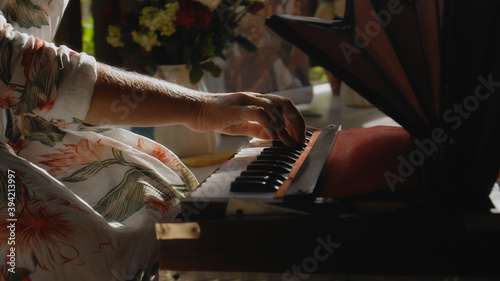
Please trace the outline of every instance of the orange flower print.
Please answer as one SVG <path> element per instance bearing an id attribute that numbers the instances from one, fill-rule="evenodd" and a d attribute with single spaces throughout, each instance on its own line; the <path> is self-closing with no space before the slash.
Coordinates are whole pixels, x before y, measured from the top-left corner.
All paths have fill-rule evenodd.
<path id="1" fill-rule="evenodd" d="M 30 82 L 35 81 L 39 71 L 45 70 L 47 67 L 51 66 L 51 62 L 48 55 L 45 51 L 45 42 L 38 38 L 34 38 L 35 42 L 33 43 L 33 47 L 25 49 L 22 53 L 22 57 L 21 64 L 24 68 L 24 74 L 26 79 Z"/>
<path id="2" fill-rule="evenodd" d="M 17 154 L 22 150 L 26 148 L 31 142 L 31 141 L 20 138 L 15 143 L 11 140 L 8 141 L 8 144 L 16 153 Z"/>
<path id="3" fill-rule="evenodd" d="M 20 207 L 16 213 L 17 219 L 15 224 L 16 240 L 16 263 L 18 268 L 24 268 L 32 272 L 38 267 L 44 270 L 54 270 L 59 266 L 69 262 L 75 265 L 83 265 L 83 261 L 79 260 L 80 250 L 89 245 L 84 245 L 84 241 L 87 234 L 79 219 L 80 215 L 87 215 L 88 213 L 77 206 L 64 199 L 56 199 L 44 200 L 32 199 L 21 211 Z M 7 235 L 0 235 L 0 255 L 5 256 L 9 248 Z M 0 222 L 0 227 L 5 230 L 10 223 L 3 219 Z M 6 212 L 1 209 L 2 218 Z"/>
<path id="4" fill-rule="evenodd" d="M 159 144 L 152 142 L 147 142 L 142 138 L 138 138 L 138 149 L 154 157 L 160 161 L 168 167 L 174 170 L 176 170 L 181 163 L 177 156 L 163 146 Z"/>
<path id="5" fill-rule="evenodd" d="M 41 161 L 38 163 L 51 167 L 56 168 L 49 170 L 49 173 L 54 176 L 60 175 L 78 166 L 83 165 L 87 165 L 97 161 L 102 161 L 102 156 L 103 146 L 100 139 L 94 145 L 94 149 L 92 150 L 89 145 L 89 141 L 86 139 L 82 139 L 77 145 L 73 144 L 64 144 L 66 149 L 61 148 L 56 150 L 62 153 L 56 153 L 43 155 L 39 155 L 40 157 L 49 158 L 50 160 Z"/>
<path id="6" fill-rule="evenodd" d="M 51 111 L 54 105 L 56 99 L 56 95 L 57 95 L 55 88 L 51 94 L 50 94 L 48 100 L 46 95 L 35 96 L 36 99 L 39 106 L 32 111 L 36 114 L 40 114 L 44 111 L 49 112 Z"/>
<path id="7" fill-rule="evenodd" d="M 165 214 L 170 210 L 170 206 L 166 201 L 161 199 L 157 197 L 148 195 L 143 197 L 143 201 L 148 203 L 146 209 L 151 209 L 155 211 L 160 212 L 163 214 Z"/>
<path id="8" fill-rule="evenodd" d="M 37 6 L 39 6 L 41 11 L 47 16 L 49 16 L 49 15 L 48 11 L 50 10 L 49 5 L 50 1 L 37 1 Z"/>
<path id="9" fill-rule="evenodd" d="M 66 129 L 67 125 L 65 121 L 66 120 L 61 119 L 56 119 L 54 124 L 53 122 L 54 125 L 60 128 Z"/>
<path id="10" fill-rule="evenodd" d="M 10 106 L 15 104 L 19 101 L 18 97 L 15 96 L 15 92 L 16 86 L 11 86 L 13 85 L 9 86 L 8 86 L 6 91 L 0 96 L 0 107 L 4 109 L 8 109 Z"/>

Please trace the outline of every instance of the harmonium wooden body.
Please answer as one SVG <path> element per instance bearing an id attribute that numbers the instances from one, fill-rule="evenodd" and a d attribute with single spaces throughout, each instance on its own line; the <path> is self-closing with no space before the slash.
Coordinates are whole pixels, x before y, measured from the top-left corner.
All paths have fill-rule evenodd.
<path id="1" fill-rule="evenodd" d="M 266 20 L 266 25 L 307 54 L 315 62 L 346 83 L 402 126 L 342 130 L 337 126 L 308 130 L 308 143 L 299 147 L 287 147 L 278 141 L 251 140 L 179 204 L 177 220 L 156 226 L 159 249 L 160 280 L 499 280 L 500 227 L 498 178 L 500 165 L 500 2 L 496 0 L 355 0 L 347 0 L 344 18 L 331 20 L 285 15 L 273 15 Z"/>
<path id="2" fill-rule="evenodd" d="M 362 188 L 358 195 L 333 198 L 327 189 L 332 187 L 322 182 L 335 171 L 324 170 L 337 148 L 350 139 L 347 135 L 358 130 L 346 130 L 344 136 L 335 125 L 322 130 L 310 131 L 307 146 L 285 147 L 278 141 L 253 139 L 203 182 L 196 191 L 183 200 L 176 221 L 155 225 L 159 244 L 160 280 L 498 280 L 497 264 L 499 260 L 494 254 L 500 249 L 500 216 L 490 212 L 465 213 L 454 210 L 435 210 L 426 208 L 420 193 L 413 191 L 409 185 L 393 190 L 389 188 L 371 191 L 366 194 Z M 385 135 L 400 135 L 401 128 L 374 128 Z M 372 181 L 363 179 L 365 170 L 358 173 L 359 182 L 368 185 Z M 374 157 L 384 157 L 385 153 L 375 153 Z M 390 169 L 388 165 L 377 170 Z M 392 146 L 396 143 L 383 144 Z"/>

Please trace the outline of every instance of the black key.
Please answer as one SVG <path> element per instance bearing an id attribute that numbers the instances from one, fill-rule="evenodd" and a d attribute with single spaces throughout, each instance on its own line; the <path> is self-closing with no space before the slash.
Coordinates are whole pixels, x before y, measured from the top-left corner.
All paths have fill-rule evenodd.
<path id="1" fill-rule="evenodd" d="M 267 176 L 239 176 L 235 178 L 235 181 L 264 181 L 278 187 L 282 185 L 283 183 L 283 181 L 281 181 L 273 177 Z"/>
<path id="2" fill-rule="evenodd" d="M 280 146 L 275 147 L 273 146 L 267 148 L 269 149 L 274 149 L 289 150 L 294 151 L 298 150 L 302 150 L 307 145 L 298 145 L 294 146 Z"/>
<path id="3" fill-rule="evenodd" d="M 295 146 L 291 147 L 292 146 L 288 147 L 269 147 L 264 149 L 264 150 L 269 151 L 282 151 L 295 152 L 299 151 L 299 152 L 303 151 L 305 147 L 301 146 Z"/>
<path id="4" fill-rule="evenodd" d="M 243 176 L 254 176 L 263 177 L 267 176 L 283 182 L 284 181 L 287 179 L 286 174 L 282 173 L 278 173 L 270 171 L 262 170 L 245 170 L 247 171 L 242 171 L 240 175 Z"/>
<path id="5" fill-rule="evenodd" d="M 269 151 L 264 151 L 266 150 L 262 151 L 260 155 L 268 155 L 272 156 L 281 155 L 289 157 L 296 160 L 297 159 L 300 157 L 300 154 L 292 152 L 288 152 L 284 151 L 283 152 Z"/>
<path id="6" fill-rule="evenodd" d="M 302 149 L 306 147 L 306 144 L 301 144 L 293 146 L 287 146 L 280 140 L 273 140 L 272 143 L 272 147 L 277 148 L 285 148 L 298 149 Z"/>
<path id="7" fill-rule="evenodd" d="M 257 156 L 257 160 L 277 160 L 292 164 L 295 163 L 297 158 L 288 155 L 276 154 L 260 154 L 262 155 Z"/>
<path id="8" fill-rule="evenodd" d="M 286 145 L 285 145 L 280 139 L 276 139 L 272 141 L 272 147 L 291 147 Z M 306 137 L 306 143 L 309 142 L 309 141 L 313 134 L 314 133 L 310 131 L 306 131 L 305 135 Z M 304 147 L 307 145 L 303 144 L 301 144 L 296 146 L 291 146 L 294 147 Z"/>
<path id="9" fill-rule="evenodd" d="M 287 155 L 289 156 L 298 158 L 300 155 L 302 151 L 303 150 L 294 150 L 275 148 L 266 148 L 260 153 L 262 154 L 281 155 Z"/>
<path id="10" fill-rule="evenodd" d="M 307 144 L 300 144 L 302 145 L 298 145 L 291 147 L 297 150 L 302 151 L 306 148 Z"/>
<path id="11" fill-rule="evenodd" d="M 283 167 L 289 170 L 291 170 L 293 163 L 291 163 L 291 164 L 281 160 L 277 160 L 273 159 L 274 160 L 256 160 L 251 162 L 250 164 L 264 164 L 278 165 Z"/>
<path id="12" fill-rule="evenodd" d="M 288 174 L 290 171 L 290 169 L 282 166 L 280 165 L 268 163 L 253 163 L 247 166 L 247 170 L 261 170 L 275 172 L 280 173 L 284 173 Z"/>
<path id="13" fill-rule="evenodd" d="M 276 186 L 269 182 L 256 180 L 257 181 L 235 181 L 231 183 L 231 187 L 230 190 L 234 192 L 276 192 L 277 188 L 280 186 Z"/>

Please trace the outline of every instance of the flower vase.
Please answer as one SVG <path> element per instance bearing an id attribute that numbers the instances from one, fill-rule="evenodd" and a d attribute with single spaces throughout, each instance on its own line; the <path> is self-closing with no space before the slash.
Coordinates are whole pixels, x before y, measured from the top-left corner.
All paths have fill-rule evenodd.
<path id="1" fill-rule="evenodd" d="M 168 125 L 167 126 L 154 127 L 154 137 L 156 141 L 164 145 L 180 157 L 187 157 L 197 155 L 212 153 L 217 149 L 220 144 L 220 134 L 216 132 L 202 132 L 204 133 L 195 132 L 181 125 Z M 154 77 L 183 86 L 192 89 L 206 92 L 207 90 L 203 77 L 199 82 L 192 84 L 189 77 L 189 68 L 185 65 L 160 65 L 155 73 Z"/>

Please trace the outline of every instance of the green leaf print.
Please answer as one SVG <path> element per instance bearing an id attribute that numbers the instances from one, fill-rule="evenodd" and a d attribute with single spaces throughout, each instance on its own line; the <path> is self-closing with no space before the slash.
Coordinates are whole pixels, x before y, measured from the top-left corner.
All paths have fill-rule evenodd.
<path id="1" fill-rule="evenodd" d="M 150 196 L 158 198 L 162 200 L 169 201 L 175 198 L 182 199 L 190 189 L 184 184 L 171 184 L 167 182 L 153 170 L 143 166 L 133 163 L 127 162 L 120 150 L 112 149 L 114 158 L 101 161 L 94 162 L 76 171 L 71 175 L 60 180 L 67 182 L 75 182 L 84 181 L 94 176 L 103 169 L 111 165 L 120 165 L 130 167 L 119 184 L 106 194 L 93 208 L 102 215 L 109 221 L 123 221 L 136 212 L 148 203 L 144 201 L 144 196 Z"/>
<path id="2" fill-rule="evenodd" d="M 172 184 L 165 181 L 153 170 L 140 165 L 134 164 L 128 164 L 133 167 L 138 171 L 142 173 L 147 179 L 149 184 L 152 186 L 162 194 L 163 199 L 168 200 L 175 198 L 181 199 L 185 197 L 185 193 L 188 189 L 185 183 L 179 184 Z"/>
<path id="3" fill-rule="evenodd" d="M 52 64 L 52 69 L 40 72 L 36 77 L 34 81 L 28 81 L 25 86 L 23 93 L 18 103 L 11 108 L 15 109 L 15 114 L 35 113 L 32 111 L 36 108 L 45 106 L 50 107 L 54 97 L 52 96 L 58 87 L 60 82 L 61 70 L 57 64 Z"/>
<path id="4" fill-rule="evenodd" d="M 69 176 L 61 179 L 61 181 L 72 182 L 78 182 L 86 180 L 94 176 L 98 173 L 104 168 L 110 165 L 115 164 L 121 164 L 119 160 L 115 159 L 109 159 L 107 160 L 94 162 L 76 171 L 72 174 Z"/>
<path id="5" fill-rule="evenodd" d="M 142 172 L 135 170 L 129 170 L 125 175 L 122 181 L 111 191 L 94 206 L 94 209 L 109 221 L 116 221 L 120 222 L 126 219 L 147 204 L 144 200 L 144 196 L 152 194 L 146 191 L 151 188 L 148 183 L 148 180 Z"/>
<path id="6" fill-rule="evenodd" d="M 7 118 L 5 134 L 6 137 L 14 143 L 18 143 L 16 142 L 22 137 L 22 133 L 19 127 L 18 117 L 13 114 L 11 109 L 8 109 L 4 111 Z"/>
<path id="7" fill-rule="evenodd" d="M 77 131 L 90 131 L 94 132 L 99 133 L 105 132 L 111 130 L 111 128 L 101 127 L 88 124 L 77 118 L 73 117 L 73 121 L 70 123 L 68 124 L 74 124 L 78 126 Z"/>
<path id="8" fill-rule="evenodd" d="M 113 155 L 115 158 L 116 159 L 121 163 L 126 163 L 128 162 L 124 159 L 122 151 L 118 150 L 113 148 L 112 151 Z"/>
<path id="9" fill-rule="evenodd" d="M 18 268 L 16 268 L 15 273 L 12 273 L 8 271 L 8 267 L 7 266 L 3 266 L 2 265 L 1 270 L 6 278 L 6 280 L 13 281 L 31 280 L 30 276 L 31 272 L 26 269 Z M 33 261 L 36 262 L 36 260 Z"/>
<path id="10" fill-rule="evenodd" d="M 8 203 L 11 202 L 16 206 L 21 206 L 25 204 L 27 200 L 28 196 L 27 190 L 22 184 L 18 177 L 17 173 L 9 173 L 7 169 L 1 172 L 0 179 L 0 206 L 8 206 Z M 9 182 L 8 174 L 12 174 L 16 175 L 16 181 L 13 182 L 15 183 Z M 15 188 L 12 188 L 12 184 L 14 184 Z M 11 195 L 14 194 L 14 197 Z"/>
<path id="11" fill-rule="evenodd" d="M 186 184 L 183 188 L 177 186 L 177 190 L 182 193 L 183 193 L 184 196 L 188 194 L 191 191 L 195 189 L 198 185 L 198 181 L 191 171 L 184 166 L 179 166 L 178 168 L 182 176 L 181 176 L 183 180 Z"/>
<path id="12" fill-rule="evenodd" d="M 58 127 L 51 123 L 40 117 L 25 116 L 21 122 L 21 130 L 26 140 L 38 141 L 44 144 L 52 147 L 58 142 L 62 141 L 65 133 L 61 131 Z"/>
<path id="13" fill-rule="evenodd" d="M 13 51 L 12 41 L 8 40 L 8 38 L 3 38 L 0 42 L 0 51 L 1 49 L 0 58 L 0 80 L 6 84 L 7 85 L 8 85 L 12 78 L 11 69 L 11 62 Z"/>
<path id="14" fill-rule="evenodd" d="M 144 200 L 144 196 L 153 196 L 162 200 L 169 201 L 175 198 L 182 199 L 185 195 L 181 193 L 186 190 L 185 184 L 177 185 L 173 185 L 165 181 L 152 170 L 136 164 L 122 162 L 124 165 L 133 167 L 134 168 L 126 172 L 124 177 L 120 183 L 114 188 L 93 207 L 96 211 L 103 215 L 109 221 L 116 221 L 120 222 L 124 220 L 147 204 Z M 114 152 L 115 158 L 124 160 L 121 153 Z"/>
<path id="15" fill-rule="evenodd" d="M 8 194 L 8 187 L 7 176 L 4 176 L 8 173 L 4 172 L 0 178 L 0 206 L 7 206 L 9 201 L 8 200 L 7 196 Z"/>
<path id="16" fill-rule="evenodd" d="M 34 4 L 29 0 L 5 0 L 0 2 L 0 9 L 4 14 L 7 19 L 14 21 L 18 23 L 20 27 L 26 28 L 35 27 L 39 28 L 43 25 L 48 25 L 47 18 L 43 10 L 39 6 Z"/>

